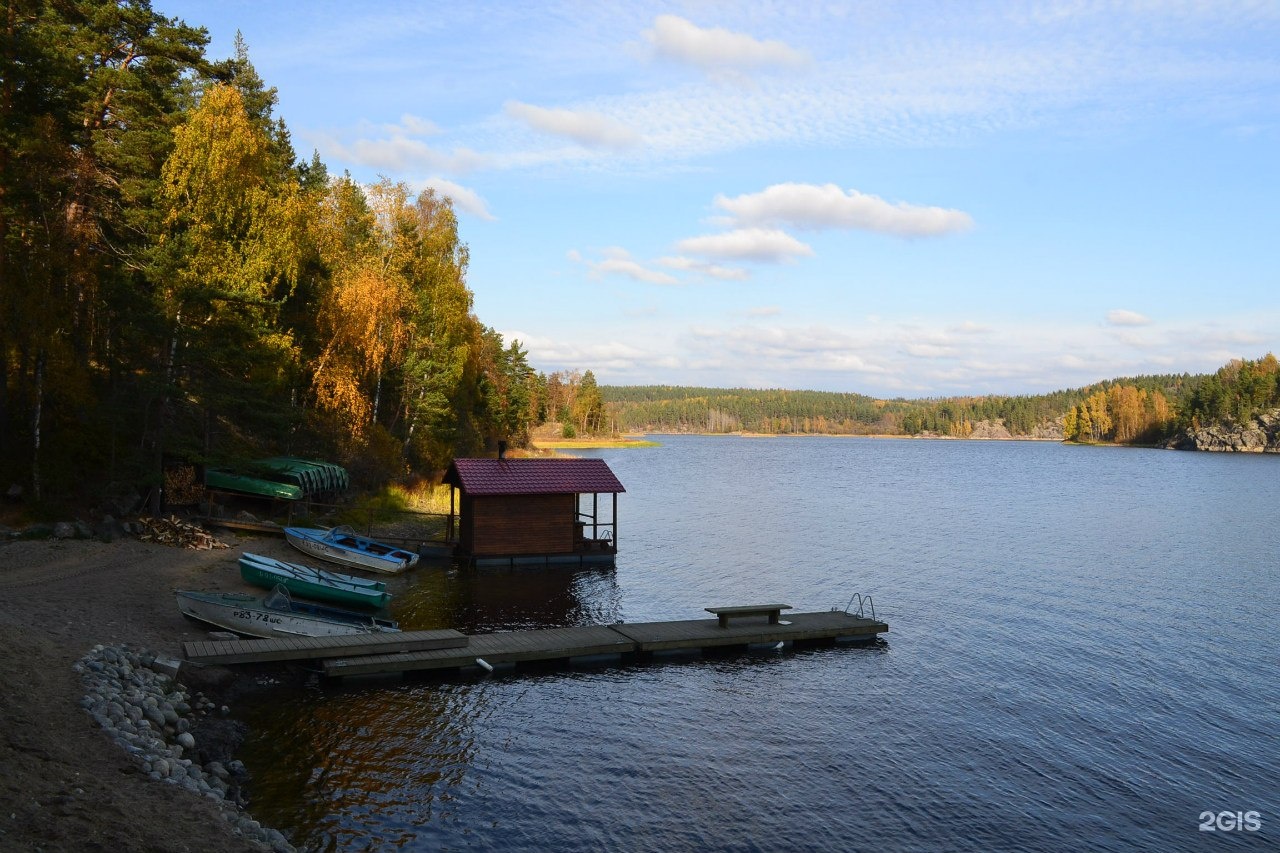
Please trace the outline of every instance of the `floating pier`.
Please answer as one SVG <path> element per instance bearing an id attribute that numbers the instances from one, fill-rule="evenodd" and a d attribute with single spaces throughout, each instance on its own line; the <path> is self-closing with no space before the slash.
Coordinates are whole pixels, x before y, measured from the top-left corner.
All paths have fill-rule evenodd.
<path id="1" fill-rule="evenodd" d="M 336 656 L 365 654 L 368 648 L 375 647 L 382 653 L 414 652 L 444 648 L 459 648 L 467 646 L 469 638 L 457 630 L 438 630 L 289 638 L 189 641 L 183 643 L 184 658 L 194 663 L 227 665 L 232 664 L 265 663 L 322 659 Z"/>
<path id="2" fill-rule="evenodd" d="M 429 670 L 463 670 L 477 667 L 491 672 L 495 665 L 517 665 L 522 663 L 627 660 L 642 661 L 658 655 L 717 648 L 838 642 L 869 642 L 890 629 L 886 623 L 838 611 L 790 614 L 784 620 L 778 617 L 785 604 L 753 607 L 710 608 L 719 618 L 547 629 L 468 635 L 449 630 L 288 639 L 197 641 L 183 643 L 184 658 L 195 664 L 228 664 L 318 660 L 326 677 L 378 675 Z"/>

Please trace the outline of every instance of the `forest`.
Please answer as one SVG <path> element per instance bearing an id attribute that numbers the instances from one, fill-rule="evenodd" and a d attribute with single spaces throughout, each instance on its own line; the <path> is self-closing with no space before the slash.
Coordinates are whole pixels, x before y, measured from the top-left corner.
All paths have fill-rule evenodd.
<path id="1" fill-rule="evenodd" d="M 733 389 L 663 386 L 601 386 L 608 419 L 622 432 L 666 432 L 931 436 L 970 437 L 979 423 L 999 423 L 1014 437 L 1055 437 L 1071 441 L 1158 444 L 1178 431 L 1212 422 L 1246 422 L 1265 411 L 1280 407 L 1280 365 L 1271 353 L 1257 360 L 1234 360 L 1211 375 L 1166 375 L 1119 378 L 1084 387 L 1038 395 L 963 397 L 931 399 L 878 399 L 858 394 L 812 391 Z"/>
<path id="2" fill-rule="evenodd" d="M 330 173 L 316 155 L 299 159 L 284 121 L 274 115 L 277 94 L 257 74 L 240 40 L 233 59 L 209 60 L 206 31 L 157 14 L 146 0 L 7 0 L 0 64 L 0 477 L 21 487 L 30 501 L 91 500 L 93 491 L 121 481 L 156 490 L 168 466 L 229 464 L 270 451 L 328 458 L 349 465 L 357 482 L 374 483 L 409 470 L 437 471 L 456 453 L 477 452 L 502 439 L 523 443 L 534 415 L 537 378 L 518 342 L 507 342 L 475 316 L 467 283 L 468 255 L 450 199 L 385 180 L 371 187 Z"/>

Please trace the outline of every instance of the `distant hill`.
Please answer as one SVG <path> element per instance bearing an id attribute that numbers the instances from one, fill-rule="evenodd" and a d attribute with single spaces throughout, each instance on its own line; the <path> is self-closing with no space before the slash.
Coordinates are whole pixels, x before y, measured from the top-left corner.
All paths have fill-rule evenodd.
<path id="1" fill-rule="evenodd" d="M 1280 368 L 1272 354 L 1255 361 L 1233 361 L 1212 375 L 1173 374 L 1117 378 L 1083 387 L 1036 395 L 1001 395 L 915 399 L 881 399 L 860 394 L 801 390 L 692 387 L 658 385 L 636 386 L 599 386 L 611 421 L 619 431 L 656 432 L 943 436 L 984 438 L 1003 437 L 1153 444 L 1169 441 L 1178 431 L 1258 414 L 1270 406 L 1280 406 Z"/>

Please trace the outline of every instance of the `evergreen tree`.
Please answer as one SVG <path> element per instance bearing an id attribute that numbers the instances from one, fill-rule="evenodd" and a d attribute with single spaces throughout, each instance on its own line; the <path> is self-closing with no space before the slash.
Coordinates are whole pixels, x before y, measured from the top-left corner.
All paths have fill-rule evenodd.
<path id="1" fill-rule="evenodd" d="M 113 417 L 113 402 L 136 399 L 141 356 L 145 357 L 150 317 L 136 294 L 157 224 L 157 175 L 172 143 L 169 133 L 188 97 L 187 73 L 201 66 L 206 34 L 154 13 L 144 0 L 45 2 L 9 0 L 0 52 L 0 317 L 0 458 L 19 461 L 38 499 L 46 476 L 67 478 L 97 462 L 110 471 L 127 455 L 110 451 L 132 443 L 113 440 L 120 429 L 137 427 Z M 53 460 L 76 458 L 77 466 L 54 471 L 43 464 L 46 456 Z M 28 453 L 10 448 L 15 436 L 26 443 Z"/>

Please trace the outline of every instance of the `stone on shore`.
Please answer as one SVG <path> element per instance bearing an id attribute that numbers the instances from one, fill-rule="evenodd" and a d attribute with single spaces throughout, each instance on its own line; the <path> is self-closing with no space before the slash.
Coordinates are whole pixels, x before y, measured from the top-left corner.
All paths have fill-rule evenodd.
<path id="1" fill-rule="evenodd" d="M 1214 424 L 1190 430 L 1171 439 L 1167 446 L 1174 449 L 1195 450 L 1214 452 L 1280 453 L 1280 408 L 1260 415 L 1256 418 L 1241 424 L 1230 422 Z"/>
<path id="2" fill-rule="evenodd" d="M 280 853 L 296 850 L 280 832 L 262 826 L 242 810 L 244 799 L 241 789 L 248 775 L 241 762 L 229 759 L 229 747 L 224 743 L 218 755 L 217 739 L 235 737 L 236 721 L 209 716 L 217 707 L 200 693 L 190 693 L 174 680 L 175 662 L 148 652 L 98 645 L 73 666 L 86 682 L 86 693 L 80 704 L 138 764 L 142 772 L 152 780 L 178 786 L 194 794 L 217 802 L 225 818 L 245 837 Z M 192 727 L 196 726 L 205 745 L 199 751 Z"/>

